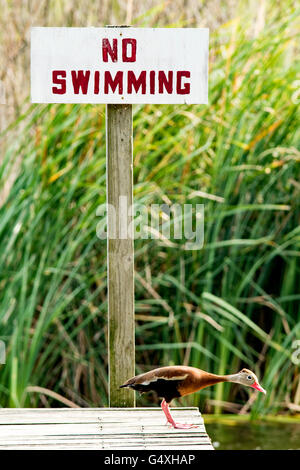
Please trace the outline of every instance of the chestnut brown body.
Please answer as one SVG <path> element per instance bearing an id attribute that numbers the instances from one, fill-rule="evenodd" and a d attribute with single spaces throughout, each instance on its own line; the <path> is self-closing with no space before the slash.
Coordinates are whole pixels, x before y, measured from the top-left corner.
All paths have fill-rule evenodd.
<path id="1" fill-rule="evenodd" d="M 133 377 L 120 387 L 129 387 L 142 393 L 150 391 L 155 391 L 159 397 L 161 397 L 165 399 L 167 403 L 170 403 L 173 399 L 193 393 L 203 388 L 217 383 L 226 381 L 228 377 L 212 374 L 193 367 L 183 366 L 169 366 L 155 369 L 146 373 Z"/>

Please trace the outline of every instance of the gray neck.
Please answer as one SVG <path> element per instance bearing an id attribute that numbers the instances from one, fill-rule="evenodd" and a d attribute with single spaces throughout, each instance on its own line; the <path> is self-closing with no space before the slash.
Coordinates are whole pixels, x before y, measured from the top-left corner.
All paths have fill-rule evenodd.
<path id="1" fill-rule="evenodd" d="M 240 377 L 238 373 L 237 374 L 225 375 L 224 377 L 224 381 L 236 383 L 240 383 Z"/>

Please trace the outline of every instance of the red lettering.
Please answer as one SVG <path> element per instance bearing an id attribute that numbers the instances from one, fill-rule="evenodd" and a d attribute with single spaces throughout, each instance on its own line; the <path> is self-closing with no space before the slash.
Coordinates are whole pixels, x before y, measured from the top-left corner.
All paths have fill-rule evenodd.
<path id="1" fill-rule="evenodd" d="M 113 39 L 113 46 L 110 45 L 109 39 L 105 38 L 102 41 L 102 56 L 103 62 L 108 62 L 108 54 L 109 54 L 112 61 L 113 62 L 117 62 L 118 58 L 117 41 L 117 39 Z"/>
<path id="2" fill-rule="evenodd" d="M 107 94 L 109 93 L 109 87 L 110 87 L 113 93 L 114 93 L 118 85 L 119 89 L 119 94 L 123 94 L 123 72 L 119 71 L 116 74 L 114 79 L 113 80 L 111 74 L 109 71 L 105 71 L 104 84 L 104 93 Z"/>
<path id="3" fill-rule="evenodd" d="M 135 62 L 136 60 L 136 51 L 137 47 L 136 43 L 136 39 L 128 38 L 126 38 L 122 40 L 122 58 L 123 62 Z M 128 54 L 127 47 L 130 43 L 131 47 L 131 55 L 129 56 Z"/>
<path id="4" fill-rule="evenodd" d="M 135 74 L 133 71 L 128 71 L 127 90 L 128 94 L 132 94 L 132 88 L 133 86 L 135 90 L 137 93 L 140 87 L 142 88 L 142 94 L 146 94 L 146 71 L 142 71 L 139 76 L 137 80 Z"/>
<path id="5" fill-rule="evenodd" d="M 60 87 L 53 86 L 52 88 L 52 92 L 55 94 L 65 94 L 66 92 L 66 79 L 65 81 L 66 75 L 66 71 L 60 70 L 54 70 L 52 73 L 52 78 L 53 84 L 60 85 Z M 63 78 L 58 78 L 61 77 Z"/>
<path id="6" fill-rule="evenodd" d="M 150 94 L 154 94 L 155 92 L 155 71 L 150 71 Z"/>
<path id="7" fill-rule="evenodd" d="M 85 72 L 82 70 L 78 70 L 77 72 L 73 70 L 72 69 L 71 73 L 74 92 L 75 94 L 79 94 L 81 88 L 83 94 L 87 94 L 89 80 L 90 76 L 90 72 L 89 70 Z"/>
<path id="8" fill-rule="evenodd" d="M 178 71 L 177 74 L 177 81 L 176 90 L 177 94 L 189 94 L 190 92 L 190 83 L 186 83 L 182 84 L 182 77 L 185 77 L 190 78 L 190 72 L 188 71 Z"/>
<path id="9" fill-rule="evenodd" d="M 99 71 L 95 71 L 94 78 L 94 94 L 99 94 L 99 87 L 100 79 L 100 75 Z"/>
<path id="10" fill-rule="evenodd" d="M 164 87 L 166 90 L 168 94 L 172 93 L 173 89 L 173 72 L 171 71 L 168 72 L 168 80 L 164 71 L 159 71 L 158 74 L 159 89 L 159 93 L 164 93 Z"/>

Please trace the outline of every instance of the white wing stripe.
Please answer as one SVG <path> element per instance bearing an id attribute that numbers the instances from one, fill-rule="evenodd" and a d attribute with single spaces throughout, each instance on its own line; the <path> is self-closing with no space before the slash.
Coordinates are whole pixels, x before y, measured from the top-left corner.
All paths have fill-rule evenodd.
<path id="1" fill-rule="evenodd" d="M 150 380 L 144 381 L 145 382 L 140 382 L 141 385 L 145 385 L 145 386 L 150 384 L 151 383 L 155 382 L 160 379 L 165 380 L 171 380 L 169 381 L 176 380 L 183 380 L 189 375 L 187 374 L 186 374 L 182 376 L 164 377 L 166 376 L 154 377 Z"/>

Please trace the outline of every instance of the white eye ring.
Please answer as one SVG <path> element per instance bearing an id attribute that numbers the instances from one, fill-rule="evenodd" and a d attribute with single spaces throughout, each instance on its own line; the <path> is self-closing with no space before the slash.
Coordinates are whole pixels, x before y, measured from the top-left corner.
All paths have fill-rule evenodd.
<path id="1" fill-rule="evenodd" d="M 251 380 L 252 378 L 249 374 L 247 377 L 248 380 Z"/>

